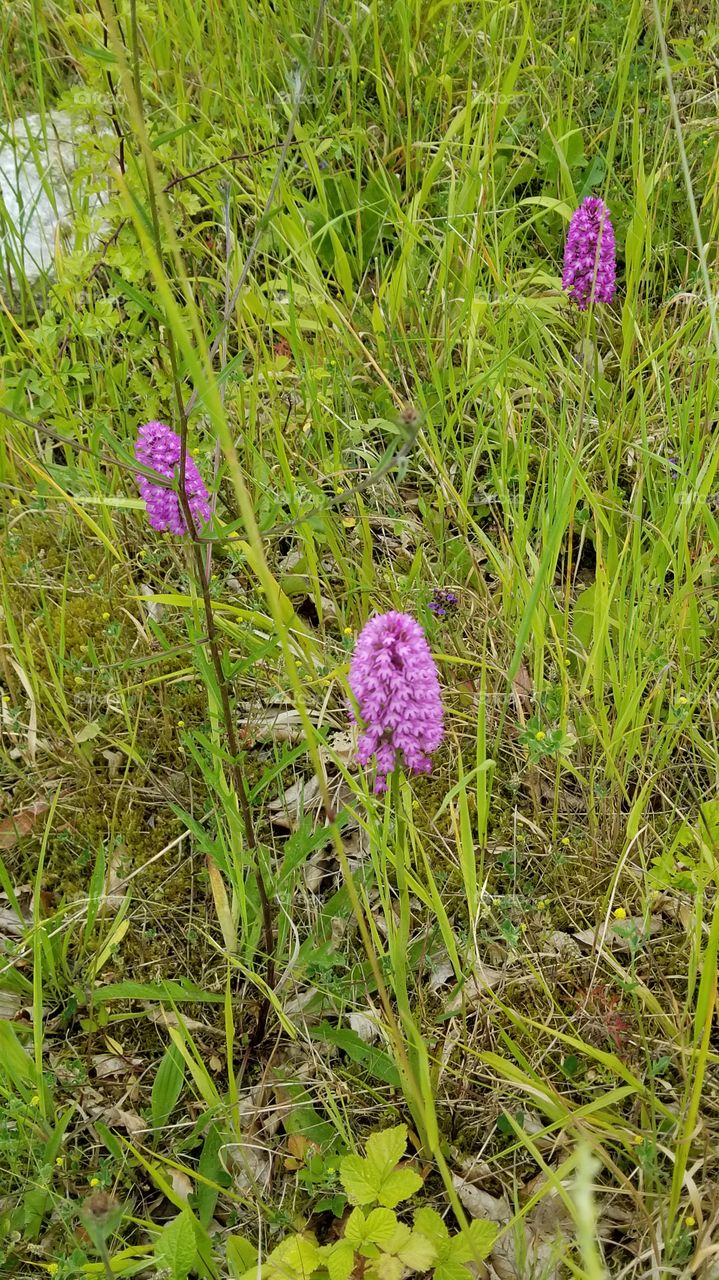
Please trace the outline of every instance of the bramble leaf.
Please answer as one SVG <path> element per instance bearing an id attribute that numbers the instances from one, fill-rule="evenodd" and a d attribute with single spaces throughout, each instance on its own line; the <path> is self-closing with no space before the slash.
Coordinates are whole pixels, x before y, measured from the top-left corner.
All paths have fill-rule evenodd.
<path id="1" fill-rule="evenodd" d="M 394 1170 L 385 1180 L 377 1196 L 380 1204 L 389 1208 L 394 1208 L 400 1202 L 409 1198 L 423 1186 L 423 1180 L 415 1171 L 405 1168 Z"/>
<path id="2" fill-rule="evenodd" d="M 354 1250 L 351 1244 L 344 1240 L 340 1240 L 327 1255 L 327 1268 L 330 1280 L 349 1280 L 354 1266 Z"/>

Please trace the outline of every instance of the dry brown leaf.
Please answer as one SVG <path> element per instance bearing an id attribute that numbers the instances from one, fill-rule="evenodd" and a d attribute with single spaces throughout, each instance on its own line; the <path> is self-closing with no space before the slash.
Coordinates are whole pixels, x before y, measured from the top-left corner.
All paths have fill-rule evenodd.
<path id="1" fill-rule="evenodd" d="M 253 1142 L 249 1134 L 247 1139 L 241 1143 L 226 1144 L 221 1150 L 220 1155 L 227 1173 L 233 1177 L 236 1189 L 240 1191 L 254 1191 L 262 1194 L 269 1184 L 272 1165 L 272 1153 L 258 1141 Z"/>
<path id="2" fill-rule="evenodd" d="M 315 851 L 305 862 L 302 869 L 302 875 L 305 886 L 309 893 L 317 893 L 323 880 L 327 873 L 327 859 L 325 851 L 320 849 Z"/>
<path id="3" fill-rule="evenodd" d="M 366 1013 L 359 1011 L 354 1011 L 348 1014 L 348 1020 L 351 1028 L 360 1039 L 366 1044 L 373 1044 L 381 1037 L 381 1030 L 375 1018 Z"/>
<path id="4" fill-rule="evenodd" d="M 125 1130 L 131 1137 L 147 1131 L 147 1123 L 133 1111 L 126 1109 L 114 1104 L 109 1104 L 100 1091 L 91 1087 L 86 1087 L 80 1094 L 80 1106 L 82 1113 L 92 1120 L 100 1120 L 110 1128 L 120 1128 Z"/>
<path id="5" fill-rule="evenodd" d="M 171 1173 L 171 1181 L 173 1190 L 180 1200 L 186 1204 L 194 1189 L 194 1185 L 190 1177 L 182 1171 L 174 1168 Z"/>
<path id="6" fill-rule="evenodd" d="M 571 1216 L 557 1193 L 549 1192 L 522 1221 L 522 1251 L 519 1255 L 515 1234 L 509 1231 L 497 1242 L 490 1257 L 491 1265 L 500 1280 L 517 1280 L 525 1276 L 541 1276 L 543 1280 L 559 1280 L 564 1274 L 562 1259 L 565 1251 L 566 1241 L 572 1230 Z"/>
<path id="7" fill-rule="evenodd" d="M 315 802 L 319 795 L 320 788 L 318 778 L 312 777 L 308 779 L 301 778 L 284 792 L 282 796 L 270 802 L 268 806 L 271 821 L 277 826 L 291 830 L 296 830 L 299 825 L 301 818 Z"/>
<path id="8" fill-rule="evenodd" d="M 605 928 L 603 922 L 597 926 L 576 932 L 573 936 L 577 942 L 593 947 L 603 940 L 603 945 L 619 951 L 630 951 L 635 936 L 643 941 L 661 932 L 664 927 L 664 919 L 659 915 L 653 915 L 647 920 L 642 916 L 628 917 L 622 920 L 611 920 Z"/>
<path id="9" fill-rule="evenodd" d="M 160 602 L 151 598 L 155 595 L 154 589 L 147 583 L 142 583 L 140 586 L 140 593 L 144 598 L 143 603 L 149 618 L 157 622 L 160 622 L 165 612 L 165 606 Z"/>
<path id="10" fill-rule="evenodd" d="M 92 1055 L 92 1061 L 97 1079 L 118 1078 L 127 1075 L 142 1066 L 143 1059 L 139 1057 L 130 1058 L 109 1053 Z"/>
<path id="11" fill-rule="evenodd" d="M 357 731 L 347 730 L 334 733 L 328 738 L 326 747 L 320 748 L 320 755 L 325 763 L 332 762 L 333 758 L 338 758 L 343 764 L 348 765 L 353 761 L 357 745 Z"/>
<path id="12" fill-rule="evenodd" d="M 295 742 L 300 740 L 304 731 L 299 713 L 293 708 L 270 708 L 264 712 L 256 713 L 241 722 L 250 736 L 260 740 L 270 740 Z"/>
<path id="13" fill-rule="evenodd" d="M 19 840 L 31 833 L 39 818 L 49 810 L 49 804 L 43 800 L 37 800 L 25 808 L 12 815 L 0 821 L 0 849 L 7 850 L 12 849 Z"/>
<path id="14" fill-rule="evenodd" d="M 10 1021 L 15 1018 L 21 1007 L 21 1003 L 20 996 L 12 992 L 0 991 L 0 1019 Z"/>
<path id="15" fill-rule="evenodd" d="M 461 1203 L 472 1218 L 484 1218 L 503 1226 L 510 1220 L 512 1213 L 508 1199 L 504 1197 L 497 1198 L 484 1191 L 465 1178 L 455 1174 L 452 1179 Z"/>
<path id="16" fill-rule="evenodd" d="M 102 757 L 106 760 L 108 768 L 108 776 L 109 780 L 114 780 L 118 775 L 121 766 L 125 758 L 124 754 L 120 751 L 114 751 L 108 748 L 101 752 Z"/>
<path id="17" fill-rule="evenodd" d="M 561 930 L 555 930 L 549 937 L 546 944 L 548 952 L 563 958 L 569 958 L 573 959 L 578 958 L 581 954 L 581 949 L 575 937 Z"/>
<path id="18" fill-rule="evenodd" d="M 533 709 L 533 697 L 534 691 L 532 679 L 526 664 L 523 660 L 512 684 L 512 690 L 520 719 L 524 716 L 531 717 Z"/>
<path id="19" fill-rule="evenodd" d="M 147 1002 L 143 1002 L 146 1017 L 153 1023 L 161 1027 L 170 1027 L 181 1030 L 181 1026 L 191 1031 L 199 1031 L 209 1036 L 218 1036 L 224 1040 L 224 1031 L 220 1028 L 209 1025 L 188 1017 L 183 1017 L 181 1024 L 177 1015 L 171 1010 L 167 1010 L 162 1006 L 155 1006 Z"/>
<path id="20" fill-rule="evenodd" d="M 449 960 L 444 960 L 433 965 L 431 974 L 428 985 L 431 992 L 435 993 L 454 979 L 454 967 Z"/>
<path id="21" fill-rule="evenodd" d="M 24 934 L 25 930 L 32 922 L 29 917 L 22 918 L 18 916 L 14 909 L 8 906 L 0 906 L 0 937 L 21 938 Z"/>
<path id="22" fill-rule="evenodd" d="M 463 1006 L 473 1010 L 484 1000 L 489 992 L 501 986 L 507 979 L 509 975 L 506 971 L 496 969 L 479 961 L 463 988 L 454 995 L 447 1006 L 447 1012 L 452 1013 L 458 1012 Z"/>

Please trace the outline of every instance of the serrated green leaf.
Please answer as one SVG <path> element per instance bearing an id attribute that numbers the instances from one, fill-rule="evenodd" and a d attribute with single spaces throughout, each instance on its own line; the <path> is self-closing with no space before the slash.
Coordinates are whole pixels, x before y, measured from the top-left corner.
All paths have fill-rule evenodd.
<path id="1" fill-rule="evenodd" d="M 437 1261 L 438 1253 L 436 1247 L 427 1237 L 415 1230 L 410 1235 L 408 1240 L 397 1251 L 397 1255 L 406 1267 L 418 1272 L 425 1272 Z"/>
<path id="2" fill-rule="evenodd" d="M 437 1262 L 434 1268 L 434 1280 L 469 1280 L 470 1273 L 465 1264 L 457 1260 L 450 1256 Z"/>
<path id="3" fill-rule="evenodd" d="M 354 1205 L 365 1205 L 373 1203 L 377 1198 L 377 1193 L 367 1161 L 356 1155 L 345 1156 L 340 1163 L 340 1178 L 349 1200 Z"/>
<path id="4" fill-rule="evenodd" d="M 293 1280 L 301 1280 L 311 1275 L 321 1264 L 321 1255 L 317 1244 L 306 1236 L 297 1235 L 287 1237 L 274 1249 L 266 1260 L 267 1274 L 271 1276 L 281 1276 L 283 1280 L 292 1275 Z"/>
<path id="5" fill-rule="evenodd" d="M 365 1238 L 366 1222 L 366 1217 L 360 1208 L 355 1208 L 349 1216 L 345 1225 L 344 1239 L 351 1243 L 355 1248 L 359 1246 Z"/>
<path id="6" fill-rule="evenodd" d="M 241 1280 L 248 1268 L 254 1267 L 254 1275 L 256 1276 L 257 1249 L 248 1239 L 241 1235 L 233 1235 L 226 1238 L 226 1263 L 231 1280 Z"/>
<path id="7" fill-rule="evenodd" d="M 446 1224 L 438 1212 L 430 1208 L 421 1208 L 416 1211 L 414 1217 L 414 1224 L 416 1229 L 436 1246 L 438 1247 L 444 1242 L 449 1241 L 449 1233 Z"/>
<path id="8" fill-rule="evenodd" d="M 197 1248 L 195 1232 L 192 1217 L 189 1211 L 183 1210 L 163 1228 L 155 1243 L 155 1255 L 161 1267 L 169 1270 L 172 1280 L 185 1280 L 195 1263 L 197 1256 Z"/>
<path id="9" fill-rule="evenodd" d="M 400 1202 L 409 1198 L 423 1186 L 423 1180 L 416 1172 L 410 1169 L 404 1168 L 393 1171 L 385 1180 L 376 1198 L 380 1204 L 389 1208 L 394 1208 Z"/>
<path id="10" fill-rule="evenodd" d="M 397 1222 L 396 1215 L 392 1215 L 395 1221 L 395 1228 L 390 1238 L 383 1246 L 388 1253 L 398 1254 L 401 1250 L 408 1242 L 412 1234 L 411 1229 L 407 1224 Z"/>
<path id="11" fill-rule="evenodd" d="M 476 1219 L 469 1224 L 468 1232 L 472 1247 L 471 1260 L 482 1260 L 488 1256 L 492 1249 L 498 1232 L 498 1225 L 490 1220 Z"/>
<path id="12" fill-rule="evenodd" d="M 373 1243 L 382 1249 L 388 1249 L 390 1242 L 401 1224 L 397 1223 L 396 1215 L 388 1208 L 377 1208 L 372 1210 L 366 1218 L 364 1239 Z"/>
<path id="13" fill-rule="evenodd" d="M 370 1276 L 375 1276 L 380 1280 L 401 1280 L 404 1270 L 404 1265 L 397 1256 L 385 1253 L 381 1253 L 373 1265 Z"/>
<path id="14" fill-rule="evenodd" d="M 326 1260 L 327 1270 L 331 1280 L 348 1280 L 354 1266 L 354 1249 L 345 1239 L 337 1243 L 328 1254 Z"/>
<path id="15" fill-rule="evenodd" d="M 404 1155 L 406 1150 L 407 1140 L 407 1125 L 401 1125 L 374 1133 L 367 1140 L 366 1157 L 372 1179 L 376 1190 L 380 1188 L 382 1184 Z"/>

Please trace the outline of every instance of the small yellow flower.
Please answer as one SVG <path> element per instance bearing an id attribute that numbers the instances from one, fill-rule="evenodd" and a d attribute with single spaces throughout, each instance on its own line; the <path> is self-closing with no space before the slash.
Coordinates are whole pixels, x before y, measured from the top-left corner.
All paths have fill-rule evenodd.
<path id="1" fill-rule="evenodd" d="M 347 636 L 352 636 L 353 632 L 353 630 L 350 626 L 346 626 L 343 631 L 343 634 Z"/>
<path id="2" fill-rule="evenodd" d="M 635 1146 L 641 1145 L 643 1140 L 641 1134 L 633 1134 L 632 1141 Z"/>
<path id="3" fill-rule="evenodd" d="M 524 933 L 527 929 L 527 925 L 524 921 L 520 923 L 519 928 L 520 932 Z"/>
<path id="4" fill-rule="evenodd" d="M 11 501 L 10 505 L 14 508 L 18 508 L 22 505 L 18 498 L 14 497 Z"/>
<path id="5" fill-rule="evenodd" d="M 30 1098 L 30 1105 L 36 1107 L 40 1105 L 40 1099 L 39 1095 L 35 1094 Z"/>
<path id="6" fill-rule="evenodd" d="M 678 697 L 677 701 L 677 705 L 682 706 L 686 705 L 688 702 L 688 698 L 684 693 Z"/>
<path id="7" fill-rule="evenodd" d="M 58 1168 L 63 1168 L 65 1164 L 65 1158 L 62 1156 L 56 1156 L 55 1163 Z"/>
<path id="8" fill-rule="evenodd" d="M 693 1228 L 696 1224 L 696 1219 L 691 1215 L 687 1215 L 684 1220 L 685 1224 L 688 1228 Z"/>
<path id="9" fill-rule="evenodd" d="M 535 739 L 540 742 L 546 739 L 546 733 L 542 730 L 538 730 L 535 735 Z"/>
<path id="10" fill-rule="evenodd" d="M 562 838 L 560 843 L 564 846 L 569 846 L 571 842 L 569 837 L 566 836 Z"/>
<path id="11" fill-rule="evenodd" d="M 2 702 L 3 704 L 7 704 L 11 701 L 9 695 L 6 694 L 2 696 Z"/>
<path id="12" fill-rule="evenodd" d="M 177 722 L 178 727 L 182 728 L 185 727 L 185 723 L 184 719 L 179 719 Z"/>
<path id="13" fill-rule="evenodd" d="M 615 909 L 613 914 L 615 920 L 621 921 L 627 919 L 627 913 L 625 908 L 620 906 Z"/>
<path id="14" fill-rule="evenodd" d="M 89 1186 L 94 1189 L 100 1185 L 100 1180 L 96 1177 L 94 1177 L 89 1180 Z"/>
<path id="15" fill-rule="evenodd" d="M 55 1262 L 47 1264 L 47 1273 L 50 1275 L 55 1275 L 59 1269 L 59 1264 Z"/>
<path id="16" fill-rule="evenodd" d="M 537 909 L 542 911 L 546 908 L 547 904 L 545 899 L 540 899 L 537 903 Z"/>
<path id="17" fill-rule="evenodd" d="M 102 618 L 105 622 L 109 620 L 111 616 L 110 612 L 106 611 L 105 610 L 102 614 Z"/>
<path id="18" fill-rule="evenodd" d="M 87 579 L 89 582 L 93 582 L 96 580 L 96 576 L 94 573 L 90 573 L 89 575 L 88 573 Z"/>

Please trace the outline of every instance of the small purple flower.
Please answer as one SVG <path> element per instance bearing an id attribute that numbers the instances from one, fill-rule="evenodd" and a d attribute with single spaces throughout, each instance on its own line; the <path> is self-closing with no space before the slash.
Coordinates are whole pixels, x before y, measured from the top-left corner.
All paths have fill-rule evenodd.
<path id="1" fill-rule="evenodd" d="M 576 210 L 572 217 L 565 249 L 562 285 L 581 311 L 585 311 L 591 300 L 610 303 L 614 296 L 616 284 L 615 243 L 609 208 L 599 197 L 587 197 Z"/>
<path id="2" fill-rule="evenodd" d="M 433 598 L 428 604 L 428 609 L 437 617 L 445 617 L 448 612 L 453 612 L 458 603 L 457 595 L 447 589 L 438 588 L 433 590 Z"/>
<path id="3" fill-rule="evenodd" d="M 359 741 L 356 759 L 360 765 L 367 765 L 374 753 L 376 760 L 375 794 L 379 794 L 387 789 L 387 776 L 396 766 L 398 753 L 402 753 L 406 767 L 415 773 L 429 773 L 431 769 L 430 755 L 441 743 L 443 736 L 443 714 L 437 670 L 422 628 L 416 620 L 405 614 L 393 611 L 370 619 L 358 637 L 350 668 L 349 684 L 358 705 L 359 717 L 364 727 Z M 358 722 L 354 710 L 350 708 L 351 719 Z"/>
<path id="4" fill-rule="evenodd" d="M 135 458 L 138 463 L 174 481 L 179 466 L 181 447 L 180 437 L 169 427 L 159 421 L 151 421 L 140 427 L 135 448 Z M 148 477 L 138 474 L 136 478 L 141 496 L 146 504 L 150 526 L 160 532 L 167 531 L 182 537 L 187 530 L 178 495 L 173 489 L 155 484 Z M 186 491 L 189 505 L 196 527 L 201 527 L 209 521 L 211 513 L 208 493 L 195 463 L 188 453 L 186 460 Z"/>

